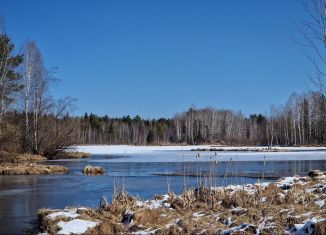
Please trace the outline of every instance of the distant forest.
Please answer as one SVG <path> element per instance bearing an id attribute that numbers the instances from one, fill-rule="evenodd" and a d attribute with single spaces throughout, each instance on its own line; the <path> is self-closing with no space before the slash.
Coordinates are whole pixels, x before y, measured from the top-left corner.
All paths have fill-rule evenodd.
<path id="1" fill-rule="evenodd" d="M 139 116 L 133 117 L 127 116 L 120 118 L 100 117 L 94 114 L 86 114 L 82 117 L 74 119 L 77 125 L 76 136 L 78 144 L 134 144 L 138 145 L 155 144 L 178 144 L 182 143 L 193 144 L 211 143 L 212 144 L 245 145 L 317 145 L 326 143 L 326 100 L 324 95 L 318 92 L 310 92 L 306 94 L 292 94 L 285 105 L 279 107 L 273 106 L 267 115 L 257 114 L 253 114 L 247 117 L 242 113 L 229 110 L 222 110 L 211 108 L 197 109 L 191 107 L 188 111 L 177 114 L 171 119 L 162 118 L 149 120 L 143 119 Z"/>

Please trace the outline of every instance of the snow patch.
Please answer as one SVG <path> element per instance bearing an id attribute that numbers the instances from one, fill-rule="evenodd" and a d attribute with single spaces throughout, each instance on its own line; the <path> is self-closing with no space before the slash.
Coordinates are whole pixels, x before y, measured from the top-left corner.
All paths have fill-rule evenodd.
<path id="1" fill-rule="evenodd" d="M 314 203 L 316 204 L 321 208 L 324 206 L 325 202 L 325 200 L 319 200 Z"/>
<path id="2" fill-rule="evenodd" d="M 306 189 L 305 192 L 308 193 L 312 193 L 317 189 L 313 188 L 309 188 L 311 189 Z"/>
<path id="3" fill-rule="evenodd" d="M 79 216 L 81 216 L 74 210 L 70 210 L 68 211 L 61 211 L 52 213 L 46 216 L 46 219 L 51 219 L 51 220 L 56 218 L 58 217 L 75 218 Z"/>
<path id="4" fill-rule="evenodd" d="M 170 196 L 168 194 L 164 194 L 162 199 L 161 200 L 157 199 L 153 200 L 140 201 L 136 201 L 136 205 L 139 207 L 145 207 L 149 209 L 156 209 L 160 207 L 165 206 L 166 208 L 170 208 L 170 204 L 165 202 L 169 199 Z"/>
<path id="5" fill-rule="evenodd" d="M 314 218 L 306 220 L 304 224 L 295 224 L 294 227 L 293 227 L 288 230 L 291 234 L 296 235 L 310 235 L 314 234 L 314 230 L 315 224 L 321 221 L 325 221 L 325 219 L 321 219 Z"/>
<path id="6" fill-rule="evenodd" d="M 58 234 L 68 235 L 73 234 L 80 234 L 84 233 L 90 228 L 92 228 L 96 226 L 97 224 L 96 222 L 85 220 L 79 219 L 75 219 L 67 222 L 61 221 L 57 224 L 57 225 L 62 229 L 58 231 Z"/>
<path id="7" fill-rule="evenodd" d="M 266 197 L 262 197 L 260 200 L 261 203 L 265 203 L 267 200 L 267 198 Z"/>
<path id="8" fill-rule="evenodd" d="M 155 234 L 156 231 L 160 229 L 151 230 L 151 228 L 148 228 L 148 229 L 135 232 L 134 232 L 131 234 L 138 235 L 146 235 Z"/>
<path id="9" fill-rule="evenodd" d="M 193 212 L 193 217 L 198 218 L 205 216 L 206 215 L 200 212 L 195 212 L 194 214 Z"/>
<path id="10" fill-rule="evenodd" d="M 233 227 L 227 230 L 223 230 L 221 233 L 221 235 L 228 235 L 232 233 L 237 231 L 242 232 L 244 232 L 252 227 L 256 228 L 254 227 L 256 226 L 249 224 L 241 224 L 241 225 Z"/>

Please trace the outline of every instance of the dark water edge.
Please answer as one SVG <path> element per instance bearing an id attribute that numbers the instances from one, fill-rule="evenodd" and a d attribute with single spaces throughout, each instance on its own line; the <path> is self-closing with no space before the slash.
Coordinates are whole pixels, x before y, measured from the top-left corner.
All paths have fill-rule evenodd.
<path id="1" fill-rule="evenodd" d="M 241 174 L 246 175 L 254 174 L 259 177 L 262 173 L 277 175 L 278 177 L 289 176 L 296 174 L 305 175 L 309 170 L 314 169 L 326 170 L 326 160 L 306 161 L 279 161 L 263 162 L 235 161 L 230 163 L 226 162 L 221 162 L 217 164 L 214 162 L 144 162 L 112 162 L 108 161 L 96 162 L 96 164 L 106 169 L 108 173 L 104 176 L 82 176 L 81 169 L 86 165 L 91 163 L 91 160 L 77 160 L 73 161 L 64 161 L 48 162 L 51 164 L 61 164 L 67 166 L 70 170 L 68 175 L 24 176 L 0 176 L 0 234 L 22 234 L 23 230 L 32 228 L 32 222 L 36 220 L 36 213 L 38 209 L 43 207 L 50 208 L 63 208 L 67 206 L 80 206 L 97 207 L 101 196 L 107 196 L 110 200 L 112 194 L 115 180 L 124 181 L 129 194 L 140 197 L 144 199 L 149 199 L 158 194 L 166 193 L 168 188 L 168 181 L 171 186 L 172 192 L 181 193 L 184 186 L 184 181 L 183 172 L 194 175 L 213 172 L 219 176 L 213 181 L 218 185 L 254 183 L 257 181 L 257 177 L 241 177 Z M 186 181 L 188 186 L 195 187 L 198 183 L 198 177 L 187 177 Z M 107 158 L 107 156 L 94 156 L 94 158 Z M 226 178 L 222 177 L 226 172 L 230 175 Z M 171 174 L 168 176 L 163 174 Z"/>

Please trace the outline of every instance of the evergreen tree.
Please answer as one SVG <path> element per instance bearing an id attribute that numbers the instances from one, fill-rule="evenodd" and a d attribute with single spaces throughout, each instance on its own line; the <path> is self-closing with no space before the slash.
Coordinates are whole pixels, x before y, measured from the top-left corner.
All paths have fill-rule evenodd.
<path id="1" fill-rule="evenodd" d="M 12 55 L 14 49 L 14 45 L 11 41 L 9 37 L 5 35 L 0 35 L 0 55 L 1 53 L 0 62 L 0 100 L 1 104 L 0 109 L 0 113 L 1 115 L 5 114 L 7 107 L 15 101 L 14 96 L 15 93 L 22 89 L 19 80 L 22 76 L 15 70 L 23 61 L 23 55 Z"/>
<path id="2" fill-rule="evenodd" d="M 15 95 L 18 91 L 22 89 L 19 80 L 22 76 L 16 70 L 19 65 L 23 62 L 23 55 L 13 55 L 14 45 L 10 39 L 7 35 L 2 34 L 0 37 L 0 143 L 6 140 L 6 136 L 5 129 L 8 127 L 5 124 L 5 119 L 7 114 L 9 110 L 10 105 L 15 102 Z"/>
<path id="3" fill-rule="evenodd" d="M 154 132 L 155 131 L 151 130 L 148 132 L 147 139 L 147 143 L 153 143 L 154 141 Z"/>

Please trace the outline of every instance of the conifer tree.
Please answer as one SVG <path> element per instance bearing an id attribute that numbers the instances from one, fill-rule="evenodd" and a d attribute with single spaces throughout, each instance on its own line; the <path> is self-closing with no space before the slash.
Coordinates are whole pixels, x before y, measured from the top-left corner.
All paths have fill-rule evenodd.
<path id="1" fill-rule="evenodd" d="M 14 103 L 15 99 L 15 95 L 18 91 L 22 89 L 19 80 L 21 78 L 20 74 L 16 70 L 19 65 L 23 62 L 23 55 L 12 55 L 15 47 L 8 36 L 2 33 L 0 36 L 0 143 L 4 141 L 6 137 L 4 130 L 6 128 L 5 121 L 6 116 L 9 110 L 10 105 Z"/>

